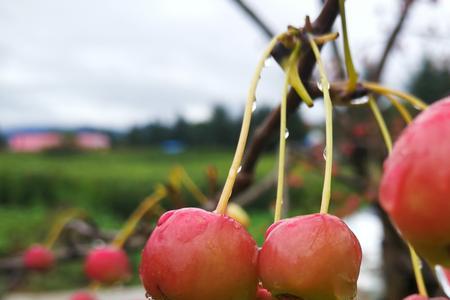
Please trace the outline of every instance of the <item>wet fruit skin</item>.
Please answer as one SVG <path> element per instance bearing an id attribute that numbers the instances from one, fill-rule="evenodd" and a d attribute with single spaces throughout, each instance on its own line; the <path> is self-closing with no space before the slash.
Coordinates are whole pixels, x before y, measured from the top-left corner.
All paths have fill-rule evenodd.
<path id="1" fill-rule="evenodd" d="M 128 257 L 125 251 L 112 246 L 101 246 L 91 250 L 86 258 L 84 268 L 87 277 L 92 280 L 107 284 L 111 284 L 116 282 L 125 280 L 131 276 L 131 268 Z"/>
<path id="2" fill-rule="evenodd" d="M 356 293 L 356 284 L 359 272 L 362 256 L 360 244 L 355 236 L 343 221 L 334 216 L 326 214 L 312 214 L 283 220 L 274 224 L 267 230 L 265 241 L 259 255 L 259 275 L 264 287 L 271 291 L 272 295 L 280 299 L 327 300 L 352 299 Z"/>
<path id="3" fill-rule="evenodd" d="M 91 294 L 85 291 L 78 291 L 80 292 L 75 292 L 70 298 L 70 300 L 96 300 L 96 298 Z"/>
<path id="4" fill-rule="evenodd" d="M 266 289 L 259 285 L 257 289 L 256 298 L 256 300 L 276 300 L 276 298 L 272 297 L 271 293 Z"/>
<path id="5" fill-rule="evenodd" d="M 53 252 L 44 246 L 40 245 L 33 245 L 24 253 L 23 257 L 23 261 L 24 265 L 27 269 L 39 271 L 44 271 L 49 269 L 53 266 L 55 262 L 55 258 Z"/>
<path id="6" fill-rule="evenodd" d="M 432 105 L 418 116 L 404 131 L 395 144 L 392 152 L 384 164 L 384 172 L 380 187 L 380 203 L 391 219 L 403 235 L 414 247 L 417 252 L 432 264 L 439 264 L 450 268 L 450 149 L 450 97 Z"/>
<path id="7" fill-rule="evenodd" d="M 419 294 L 413 294 L 415 295 L 411 295 L 403 299 L 404 300 L 448 300 L 448 298 L 442 297 L 437 297 L 429 298 L 425 296 L 417 295 Z"/>
<path id="8" fill-rule="evenodd" d="M 142 259 L 140 267 L 141 280 L 146 290 L 154 299 L 187 300 L 254 300 L 257 286 L 257 262 L 258 250 L 255 242 L 248 232 L 237 222 L 230 217 L 195 208 L 184 208 L 177 210 L 170 211 L 161 216 L 142 253 Z"/>

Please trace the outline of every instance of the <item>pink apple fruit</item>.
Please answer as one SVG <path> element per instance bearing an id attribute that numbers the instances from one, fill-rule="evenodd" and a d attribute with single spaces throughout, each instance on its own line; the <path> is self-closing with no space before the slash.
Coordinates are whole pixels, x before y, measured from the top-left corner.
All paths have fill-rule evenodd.
<path id="1" fill-rule="evenodd" d="M 230 217 L 195 208 L 185 208 L 177 210 L 169 211 L 160 217 L 157 226 L 152 233 L 143 250 L 140 271 L 141 280 L 146 290 L 154 299 L 161 300 L 165 299 L 178 300 L 228 300 L 232 299 L 247 300 L 255 299 L 257 283 L 257 261 L 258 251 L 256 243 L 243 226 Z"/>
<path id="2" fill-rule="evenodd" d="M 450 267 L 450 97 L 432 105 L 418 116 L 404 131 L 398 139 L 392 152 L 384 164 L 384 172 L 380 187 L 380 203 L 400 232 L 413 246 L 418 253 L 433 265 L 439 264 L 445 267 Z"/>
<path id="3" fill-rule="evenodd" d="M 354 234 L 342 220 L 334 216 L 326 214 L 311 214 L 313 215 L 300 216 L 279 221 L 267 229 L 265 240 L 259 256 L 259 275 L 263 285 L 278 299 L 332 300 L 353 299 L 356 294 L 356 290 L 362 256 L 360 244 Z"/>
<path id="4" fill-rule="evenodd" d="M 91 293 L 84 291 L 77 291 L 79 292 L 75 292 L 70 298 L 70 300 L 96 300 L 96 299 Z"/>
<path id="5" fill-rule="evenodd" d="M 417 294 L 413 294 L 415 295 L 411 295 L 403 299 L 404 300 L 448 300 L 448 298 L 442 297 L 435 297 L 431 298 L 424 296 L 419 295 Z"/>
<path id="6" fill-rule="evenodd" d="M 93 249 L 89 252 L 86 258 L 84 268 L 86 276 L 90 279 L 105 284 L 111 284 L 128 279 L 131 275 L 131 268 L 127 254 L 124 250 L 111 246 L 101 246 Z"/>
<path id="7" fill-rule="evenodd" d="M 53 252 L 46 247 L 42 245 L 33 245 L 24 253 L 23 258 L 23 263 L 26 268 L 32 270 L 40 271 L 44 271 L 49 269 L 53 266 L 55 262 L 55 258 Z"/>

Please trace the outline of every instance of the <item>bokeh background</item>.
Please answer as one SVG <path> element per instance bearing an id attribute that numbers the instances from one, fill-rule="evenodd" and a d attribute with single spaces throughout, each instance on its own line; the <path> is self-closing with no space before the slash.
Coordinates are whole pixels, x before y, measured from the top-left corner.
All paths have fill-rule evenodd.
<path id="1" fill-rule="evenodd" d="M 85 288 L 89 283 L 82 273 L 82 257 L 69 259 L 45 274 L 24 272 L 10 267 L 29 245 L 43 241 L 56 217 L 68 209 L 75 208 L 85 211 L 89 223 L 112 235 L 117 231 L 140 202 L 153 191 L 157 184 L 171 184 L 173 167 L 181 166 L 206 197 L 214 198 L 225 180 L 238 136 L 245 99 L 252 72 L 269 38 L 234 0 L 172 0 L 158 1 L 151 0 L 111 1 L 0 0 L 0 294 L 11 299 L 37 299 L 37 293 Z M 348 0 L 346 4 L 350 43 L 356 68 L 362 77 L 368 77 L 376 66 L 406 2 L 413 2 L 386 64 L 379 81 L 390 87 L 411 92 L 430 103 L 450 93 L 450 1 Z M 333 212 L 347 218 L 367 250 L 360 285 L 363 299 L 381 299 L 385 290 L 382 272 L 381 252 L 382 226 L 371 207 L 377 197 L 377 185 L 385 152 L 378 130 L 365 105 L 352 109 L 336 108 L 336 159 L 333 186 Z M 318 100 L 312 110 L 303 105 L 290 119 L 288 145 L 293 157 L 288 172 L 289 207 L 287 216 L 318 211 L 322 186 L 324 121 L 322 103 Z M 314 19 L 323 3 L 317 0 L 246 0 L 245 4 L 275 33 L 281 33 L 288 25 L 301 26 L 307 14 Z M 271 58 L 266 64 L 257 93 L 257 102 L 252 129 L 256 127 L 280 101 L 284 73 Z M 275 187 L 269 184 L 257 198 L 240 200 L 251 217 L 250 231 L 260 244 L 272 217 Z M 276 164 L 276 136 L 269 143 L 257 169 L 256 185 L 270 180 Z M 187 205 L 199 205 L 189 190 L 182 189 L 176 196 L 162 203 L 164 210 Z M 327 44 L 323 52 L 330 78 L 339 81 L 339 61 L 332 47 Z M 395 136 L 405 126 L 387 101 L 380 99 L 381 107 Z M 128 295 L 139 294 L 143 300 L 136 269 L 139 259 L 139 246 L 128 249 L 135 266 L 135 276 L 123 285 L 131 288 Z M 99 241 L 63 235 L 57 246 L 62 247 L 76 243 L 92 245 Z M 157 217 L 149 214 L 139 229 L 144 236 L 149 233 Z M 106 295 L 110 299 L 125 292 L 120 288 Z M 340 39 L 336 44 L 338 54 L 343 55 Z M 67 299 L 64 293 L 54 295 L 55 299 Z M 339 18 L 333 29 L 341 32 Z M 361 178 L 370 183 L 361 188 Z"/>

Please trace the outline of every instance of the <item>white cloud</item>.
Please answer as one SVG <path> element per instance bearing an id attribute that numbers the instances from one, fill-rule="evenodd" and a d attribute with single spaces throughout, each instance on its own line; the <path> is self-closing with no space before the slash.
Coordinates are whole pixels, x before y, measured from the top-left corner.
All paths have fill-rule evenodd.
<path id="1" fill-rule="evenodd" d="M 55 125 L 68 126 L 89 125 L 124 128 L 154 120 L 171 121 L 180 114 L 191 120 L 200 120 L 209 116 L 211 104 L 220 102 L 236 113 L 242 111 L 250 78 L 258 58 L 267 41 L 261 33 L 230 0 L 166 0 L 162 1 L 132 0 L 124 2 L 117 0 L 102 1 L 97 0 L 64 1 L 50 0 L 0 1 L 0 128 L 24 125 Z M 397 51 L 392 55 L 385 79 L 390 85 L 401 86 L 424 53 L 450 56 L 449 40 L 437 39 L 429 36 L 447 37 L 450 31 L 450 1 L 441 1 L 435 6 L 426 1 L 418 1 L 409 19 Z M 364 60 L 377 58 L 386 34 L 394 22 L 398 3 L 390 0 L 365 1 L 347 0 L 349 32 L 357 67 L 361 67 Z M 277 33 L 283 31 L 288 24 L 299 25 L 306 14 L 316 17 L 319 0 L 246 0 Z M 265 70 L 257 96 L 259 102 L 272 105 L 279 101 L 283 74 L 277 66 Z M 424 42 L 432 39 L 432 47 Z"/>

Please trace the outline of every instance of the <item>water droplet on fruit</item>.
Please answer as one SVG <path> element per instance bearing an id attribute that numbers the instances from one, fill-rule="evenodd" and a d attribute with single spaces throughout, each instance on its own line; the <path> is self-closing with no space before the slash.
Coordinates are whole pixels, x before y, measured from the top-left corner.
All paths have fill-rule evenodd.
<path id="1" fill-rule="evenodd" d="M 359 98 L 353 99 L 350 101 L 350 104 L 355 105 L 360 105 L 367 104 L 369 102 L 369 98 L 368 96 L 364 96 Z"/>
<path id="2" fill-rule="evenodd" d="M 238 170 L 237 168 L 237 173 L 240 173 L 242 169 L 242 166 L 239 166 Z"/>
<path id="3" fill-rule="evenodd" d="M 287 139 L 288 138 L 290 133 L 289 133 L 288 129 L 286 129 L 285 134 L 285 139 Z"/>
<path id="4" fill-rule="evenodd" d="M 147 300 L 154 300 L 148 292 L 144 294 L 146 295 L 145 296 Z"/>
<path id="5" fill-rule="evenodd" d="M 448 278 L 443 267 L 438 265 L 436 266 L 435 267 L 435 271 L 438 281 L 446 295 L 450 297 L 450 278 Z"/>
<path id="6" fill-rule="evenodd" d="M 255 111 L 257 106 L 256 101 L 254 101 L 252 107 L 252 112 L 254 112 Z"/>

